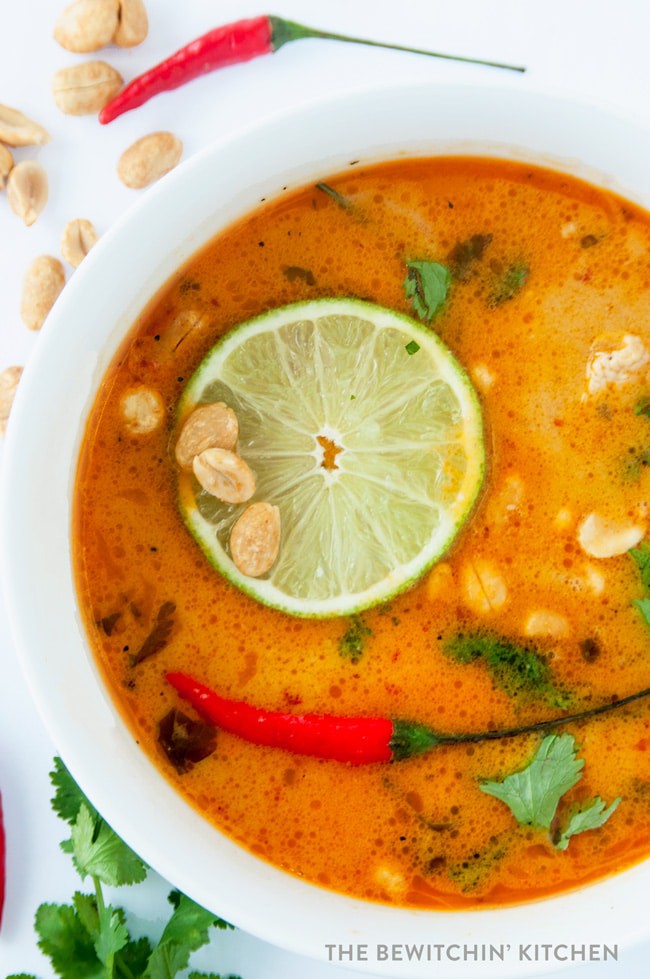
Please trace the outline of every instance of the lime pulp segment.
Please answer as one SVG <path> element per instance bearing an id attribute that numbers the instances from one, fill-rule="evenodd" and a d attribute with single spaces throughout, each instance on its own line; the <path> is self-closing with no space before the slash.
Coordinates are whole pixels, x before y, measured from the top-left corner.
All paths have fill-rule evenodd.
<path id="1" fill-rule="evenodd" d="M 229 505 L 209 495 L 184 473 L 179 476 L 179 502 L 184 521 L 212 564 L 236 585 L 260 601 L 294 615 L 320 617 L 349 614 L 386 600 L 415 581 L 448 549 L 469 514 L 482 485 L 485 463 L 482 420 L 478 398 L 464 370 L 435 333 L 405 316 L 372 304 L 350 299 L 324 299 L 277 308 L 232 330 L 209 352 L 188 383 L 178 408 L 180 422 L 199 404 L 222 401 L 234 410 L 239 422 L 238 452 L 254 471 L 258 481 L 252 502 L 265 501 L 279 506 L 282 525 L 281 553 L 268 575 L 258 579 L 241 574 L 230 559 L 228 545 L 231 529 L 247 504 Z"/>

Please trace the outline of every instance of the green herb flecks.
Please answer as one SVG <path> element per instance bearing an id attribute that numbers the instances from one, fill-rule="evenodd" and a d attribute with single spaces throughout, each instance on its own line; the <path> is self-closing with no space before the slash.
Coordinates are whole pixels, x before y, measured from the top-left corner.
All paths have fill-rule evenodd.
<path id="1" fill-rule="evenodd" d="M 650 449 L 646 448 L 640 449 L 631 449 L 625 458 L 623 469 L 623 477 L 626 482 L 638 482 L 643 468 L 650 466 Z"/>
<path id="2" fill-rule="evenodd" d="M 452 274 L 458 281 L 464 281 L 468 279 L 476 264 L 482 260 L 485 251 L 492 241 L 492 234 L 475 234 L 469 238 L 457 243 L 452 249 L 447 257 L 447 261 Z"/>
<path id="3" fill-rule="evenodd" d="M 487 632 L 471 634 L 462 634 L 452 637 L 443 646 L 444 653 L 457 662 L 468 664 L 481 660 L 485 664 L 494 682 L 510 696 L 528 699 L 543 699 L 550 705 L 566 710 L 571 704 L 571 697 L 555 684 L 552 672 L 545 656 L 531 646 L 520 646 L 501 636 Z"/>
<path id="4" fill-rule="evenodd" d="M 412 355 L 416 353 L 421 349 L 419 344 L 414 340 L 405 345 L 406 354 Z"/>
<path id="5" fill-rule="evenodd" d="M 326 183 L 324 182 L 320 182 L 315 185 L 316 189 L 327 195 L 340 207 L 348 212 L 353 210 L 354 206 L 350 199 L 345 196 Z"/>
<path id="6" fill-rule="evenodd" d="M 515 298 L 527 282 L 529 275 L 529 268 L 524 262 L 519 262 L 509 265 L 495 283 L 489 297 L 489 305 L 494 306 L 498 306 Z"/>
<path id="7" fill-rule="evenodd" d="M 341 656 L 346 659 L 355 664 L 360 660 L 365 650 L 367 641 L 373 634 L 371 630 L 360 615 L 355 615 L 350 618 L 348 628 L 339 641 L 339 651 Z"/>
<path id="8" fill-rule="evenodd" d="M 506 804 L 520 824 L 550 831 L 555 819 L 560 801 L 564 795 L 578 783 L 583 774 L 584 760 L 578 758 L 574 736 L 567 734 L 546 736 L 531 761 L 521 770 L 509 775 L 502 781 L 482 781 L 479 786 L 481 791 L 498 799 Z M 563 828 L 555 832 L 553 842 L 560 849 L 566 849 L 572 836 L 601 827 L 618 807 L 621 798 L 615 800 L 607 809 L 604 801 L 598 797 L 569 810 Z"/>
<path id="9" fill-rule="evenodd" d="M 645 396 L 638 401 L 634 407 L 634 414 L 638 416 L 643 416 L 650 419 L 650 397 Z"/>
<path id="10" fill-rule="evenodd" d="M 452 279 L 451 273 L 447 267 L 435 261 L 410 261 L 406 263 L 407 273 L 403 284 L 406 298 L 411 300 L 413 310 L 418 317 L 426 322 L 430 322 L 444 305 Z"/>
<path id="11" fill-rule="evenodd" d="M 71 838 L 62 844 L 62 849 L 71 854 L 76 868 L 82 877 L 91 876 L 94 892 L 86 894 L 77 891 L 69 904 L 42 903 L 36 912 L 35 925 L 39 947 L 50 959 L 54 972 L 63 979 L 172 979 L 188 967 L 192 953 L 208 942 L 210 927 L 231 928 L 227 923 L 177 891 L 172 891 L 168 898 L 174 909 L 157 943 L 145 937 L 133 939 L 128 929 L 124 909 L 106 904 L 102 885 L 123 886 L 142 881 L 147 873 L 147 866 L 110 828 L 83 794 L 58 758 L 50 777 L 55 789 L 52 805 L 55 812 L 71 826 Z M 194 979 L 219 979 L 217 975 L 193 972 Z M 12 979 L 33 979 L 22 974 Z"/>

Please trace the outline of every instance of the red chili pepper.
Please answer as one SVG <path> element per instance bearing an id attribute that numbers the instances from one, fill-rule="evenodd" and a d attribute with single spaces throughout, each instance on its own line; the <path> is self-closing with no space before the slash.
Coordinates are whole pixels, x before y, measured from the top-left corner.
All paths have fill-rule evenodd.
<path id="1" fill-rule="evenodd" d="M 2 805 L 2 799 L 0 795 L 0 925 L 1 927 L 5 896 L 6 876 L 6 849 L 4 823 Z"/>
<path id="2" fill-rule="evenodd" d="M 474 733 L 440 734 L 423 725 L 406 721 L 372 717 L 342 717 L 320 714 L 299 715 L 267 710 L 225 698 L 183 672 L 166 673 L 166 679 L 196 710 L 206 721 L 253 744 L 285 749 L 293 753 L 358 764 L 404 760 L 427 751 L 437 746 L 498 740 L 551 729 L 615 710 L 650 695 L 650 687 L 618 700 L 571 715 L 547 720 L 515 728 Z"/>
<path id="3" fill-rule="evenodd" d="M 133 80 L 99 112 L 99 123 L 106 124 L 124 113 L 141 105 L 157 94 L 174 89 L 197 77 L 223 67 L 275 52 L 287 42 L 307 38 L 327 39 L 391 49 L 440 58 L 523 72 L 525 68 L 484 60 L 435 52 L 321 31 L 275 16 L 265 15 L 223 26 L 210 31 L 185 46 L 157 65 Z"/>

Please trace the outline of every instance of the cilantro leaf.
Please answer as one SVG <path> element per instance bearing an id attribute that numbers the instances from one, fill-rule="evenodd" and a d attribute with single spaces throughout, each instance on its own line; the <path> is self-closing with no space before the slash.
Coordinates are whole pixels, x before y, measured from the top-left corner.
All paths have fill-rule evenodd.
<path id="1" fill-rule="evenodd" d="M 515 697 L 522 695 L 528 699 L 543 698 L 549 705 L 564 709 L 570 705 L 570 697 L 555 684 L 553 674 L 545 657 L 532 646 L 518 645 L 498 634 L 485 632 L 456 635 L 447 641 L 443 648 L 444 653 L 457 662 L 466 664 L 479 660 L 484 662 L 495 683 L 510 696 Z"/>
<path id="2" fill-rule="evenodd" d="M 130 936 L 124 922 L 124 912 L 120 909 L 116 909 L 109 906 L 100 909 L 98 914 L 99 922 L 99 928 L 97 936 L 94 942 L 95 951 L 100 961 L 104 965 L 109 976 L 112 976 L 115 955 L 128 944 Z"/>
<path id="3" fill-rule="evenodd" d="M 83 802 L 73 826 L 69 843 L 72 848 L 73 861 L 82 879 L 90 875 L 109 885 L 118 886 L 140 882 L 147 876 L 147 866 L 100 817 L 94 818 L 87 805 Z"/>
<path id="4" fill-rule="evenodd" d="M 568 734 L 545 736 L 533 758 L 525 768 L 508 776 L 501 782 L 486 780 L 479 785 L 480 790 L 502 801 L 510 808 L 519 823 L 538 828 L 550 829 L 561 797 L 578 782 L 581 777 L 584 760 L 578 759 L 573 736 Z"/>
<path id="5" fill-rule="evenodd" d="M 592 800 L 587 800 L 572 810 L 565 827 L 561 832 L 555 844 L 557 849 L 564 850 L 568 847 L 571 837 L 583 832 L 599 828 L 606 822 L 616 809 L 621 801 L 620 796 L 607 808 L 604 800 L 598 796 Z"/>
<path id="6" fill-rule="evenodd" d="M 97 957 L 92 938 L 82 923 L 75 909 L 68 905 L 42 904 L 36 912 L 35 927 L 39 937 L 38 946 L 50 959 L 55 973 L 68 979 L 105 979 L 105 972 Z"/>
<path id="7" fill-rule="evenodd" d="M 30 974 L 20 973 L 22 974 L 12 974 L 5 979 L 36 979 L 36 977 Z M 231 979 L 228 976 L 227 979 Z M 216 978 L 219 979 L 219 977 Z"/>
<path id="8" fill-rule="evenodd" d="M 406 297 L 410 299 L 414 311 L 423 321 L 430 322 L 439 311 L 445 302 L 452 279 L 451 274 L 446 266 L 433 261 L 411 261 L 406 263 L 407 273 L 403 284 Z"/>
<path id="9" fill-rule="evenodd" d="M 642 583 L 645 589 L 650 591 L 650 544 L 644 541 L 636 548 L 632 548 L 627 552 L 637 566 L 640 573 Z"/>
<path id="10" fill-rule="evenodd" d="M 645 623 L 650 625 L 650 598 L 634 599 L 632 603 L 639 611 Z"/>
<path id="11" fill-rule="evenodd" d="M 54 812 L 62 819 L 72 825 L 76 821 L 81 805 L 85 804 L 92 814 L 96 816 L 96 810 L 92 806 L 74 780 L 60 758 L 55 756 L 53 770 L 49 773 L 50 780 L 55 789 L 55 793 L 51 801 Z"/>
<path id="12" fill-rule="evenodd" d="M 208 929 L 214 925 L 221 928 L 230 928 L 231 926 L 178 891 L 172 891 L 168 899 L 175 908 L 157 944 L 150 957 L 145 974 L 145 979 L 170 979 L 183 969 L 187 967 L 191 953 L 207 943 L 209 939 Z"/>
<path id="13" fill-rule="evenodd" d="M 139 977 L 144 975 L 152 949 L 149 939 L 144 936 L 137 940 L 131 940 L 115 955 L 114 964 L 114 971 L 116 976 L 128 976 Z"/>

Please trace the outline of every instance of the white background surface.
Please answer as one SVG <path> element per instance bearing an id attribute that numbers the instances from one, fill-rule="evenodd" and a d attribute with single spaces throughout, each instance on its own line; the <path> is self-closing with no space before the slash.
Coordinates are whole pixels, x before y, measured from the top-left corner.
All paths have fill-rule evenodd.
<path id="1" fill-rule="evenodd" d="M 21 281 L 28 263 L 40 253 L 59 254 L 59 238 L 66 223 L 77 216 L 91 219 L 102 234 L 139 194 L 121 186 L 114 171 L 118 156 L 135 138 L 157 129 L 170 129 L 183 140 L 185 158 L 208 144 L 214 136 L 236 129 L 280 107 L 305 102 L 325 92 L 363 88 L 389 77 L 483 84 L 496 81 L 494 70 L 327 42 L 303 41 L 284 48 L 277 54 L 209 76 L 151 102 L 104 128 L 92 117 L 68 117 L 57 111 L 50 94 L 50 80 L 55 69 L 96 57 L 106 59 L 129 79 L 195 36 L 219 24 L 267 11 L 252 0 L 149 0 L 150 35 L 143 45 L 130 50 L 108 49 L 96 55 L 72 55 L 51 40 L 52 26 L 64 0 L 2 0 L 0 23 L 0 102 L 19 108 L 49 129 L 53 140 L 46 147 L 16 150 L 16 160 L 37 157 L 48 170 L 51 200 L 38 222 L 29 230 L 12 214 L 0 192 L 0 367 L 26 363 L 39 336 L 28 331 L 19 318 Z M 650 60 L 646 49 L 650 35 L 650 6 L 643 0 L 468 0 L 326 0 L 279 0 L 272 12 L 329 30 L 526 65 L 526 76 L 498 72 L 499 83 L 564 95 L 607 106 L 650 123 Z M 36 714 L 18 664 L 0 604 L 0 784 L 4 805 L 8 853 L 6 906 L 0 941 L 0 978 L 14 972 L 32 972 L 43 979 L 53 975 L 35 945 L 32 914 L 41 901 L 68 901 L 79 882 L 67 858 L 57 850 L 66 828 L 50 813 L 48 772 L 56 749 Z M 349 979 L 354 973 L 287 954 L 239 932 L 217 936 L 212 946 L 195 956 L 196 966 L 249 979 Z M 650 974 L 650 947 L 622 951 L 619 963 L 593 964 L 564 974 L 572 979 L 646 979 Z M 167 885 L 153 876 L 149 883 L 114 896 L 135 912 L 134 931 L 142 931 L 164 913 Z M 435 133 L 435 119 L 422 119 L 423 133 Z"/>

